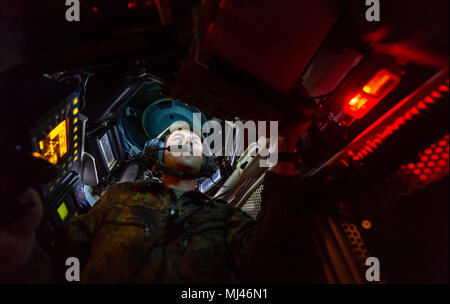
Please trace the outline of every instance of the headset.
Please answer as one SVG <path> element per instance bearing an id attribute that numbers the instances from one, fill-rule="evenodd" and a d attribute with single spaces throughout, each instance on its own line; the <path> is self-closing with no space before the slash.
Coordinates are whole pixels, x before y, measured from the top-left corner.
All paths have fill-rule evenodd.
<path id="1" fill-rule="evenodd" d="M 215 157 L 212 153 L 208 153 L 212 156 L 206 156 L 204 153 L 201 168 L 199 172 L 193 174 L 189 174 L 174 168 L 164 163 L 164 150 L 172 150 L 178 152 L 183 152 L 183 147 L 180 145 L 166 147 L 166 141 L 172 130 L 186 129 L 187 124 L 192 132 L 195 128 L 190 124 L 186 122 L 175 122 L 161 133 L 160 135 L 153 139 L 147 141 L 144 147 L 142 156 L 150 158 L 155 164 L 155 169 L 158 169 L 167 174 L 181 179 L 185 178 L 190 179 L 197 179 L 203 177 L 211 178 L 218 168 Z M 209 147 L 203 145 L 203 148 L 209 149 Z M 202 137 L 202 144 L 204 141 L 203 134 Z M 198 134 L 202 134 L 197 132 L 196 132 Z"/>

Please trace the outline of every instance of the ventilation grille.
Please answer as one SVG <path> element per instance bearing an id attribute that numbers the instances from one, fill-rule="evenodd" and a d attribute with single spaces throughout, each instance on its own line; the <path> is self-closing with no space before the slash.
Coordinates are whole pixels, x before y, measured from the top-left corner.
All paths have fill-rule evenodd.
<path id="1" fill-rule="evenodd" d="M 352 250 L 355 254 L 358 259 L 361 263 L 361 265 L 364 265 L 366 260 L 368 257 L 368 252 L 366 247 L 365 246 L 361 235 L 355 224 L 354 224 L 347 222 L 343 222 L 342 227 L 347 238 L 351 246 Z"/>
<path id="2" fill-rule="evenodd" d="M 249 198 L 245 204 L 241 207 L 241 210 L 249 214 L 252 218 L 256 219 L 259 212 L 260 212 L 261 208 L 262 194 L 261 196 L 263 189 L 263 185 L 261 185 L 261 186 L 257 188 Z"/>
<path id="3" fill-rule="evenodd" d="M 358 228 L 355 224 L 346 221 L 342 221 L 341 226 L 344 232 L 349 245 L 354 255 L 358 261 L 361 268 L 363 270 L 367 269 L 367 266 L 365 264 L 366 260 L 371 256 L 368 251 L 364 243 L 363 238 Z M 380 275 L 380 281 L 378 282 L 375 281 L 370 283 L 377 284 L 385 284 L 386 282 L 384 278 L 382 272 Z"/>

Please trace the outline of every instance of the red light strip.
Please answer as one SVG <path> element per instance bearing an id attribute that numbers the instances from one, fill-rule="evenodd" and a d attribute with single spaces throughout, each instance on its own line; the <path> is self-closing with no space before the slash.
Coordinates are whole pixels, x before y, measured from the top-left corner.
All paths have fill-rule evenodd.
<path id="1" fill-rule="evenodd" d="M 444 176 L 449 174 L 449 134 L 446 134 L 437 142 L 433 144 L 418 155 L 418 161 L 402 165 L 400 169 L 394 174 L 401 179 L 408 179 L 409 181 L 423 186 L 431 182 L 440 180 Z"/>
<path id="2" fill-rule="evenodd" d="M 427 109 L 429 104 L 435 103 L 439 99 L 441 99 L 445 96 L 442 94 L 448 94 L 449 90 L 449 81 L 447 77 L 445 83 L 440 84 L 430 91 L 432 92 L 412 105 L 407 111 L 381 130 L 371 136 L 368 133 L 372 131 L 383 122 L 384 122 L 407 103 L 411 101 L 411 96 L 404 99 L 395 106 L 353 140 L 351 144 L 355 144 L 362 140 L 365 136 L 370 137 L 362 144 L 360 143 L 352 149 L 347 149 L 347 155 L 351 157 L 355 162 L 364 159 L 369 153 L 373 153 L 386 139 L 393 134 L 409 121 L 412 120 L 423 111 Z"/>
<path id="3" fill-rule="evenodd" d="M 449 94 L 449 85 L 448 70 L 442 70 L 397 104 L 361 133 L 350 143 L 343 149 L 315 170 L 308 173 L 307 176 L 311 176 L 321 171 L 322 169 L 339 162 L 346 166 L 350 166 L 350 161 L 360 161 L 366 156 L 373 152 L 382 144 L 385 139 L 393 134 L 410 120 L 412 120 L 423 111 L 427 109 L 429 105 L 444 97 L 444 94 Z"/>

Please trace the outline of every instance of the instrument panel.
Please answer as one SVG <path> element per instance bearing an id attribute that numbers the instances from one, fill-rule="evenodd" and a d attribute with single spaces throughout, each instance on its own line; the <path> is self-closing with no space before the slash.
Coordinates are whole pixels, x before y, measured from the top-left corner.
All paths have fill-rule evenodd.
<path id="1" fill-rule="evenodd" d="M 78 91 L 74 91 L 61 102 L 54 107 L 46 114 L 37 120 L 31 132 L 32 147 L 34 152 L 39 156 L 47 160 L 58 167 L 58 175 L 54 180 L 47 184 L 41 186 L 42 193 L 44 198 L 44 208 L 50 217 L 56 217 L 60 224 L 76 211 L 76 205 L 75 201 L 71 196 L 71 190 L 77 181 L 82 143 L 82 129 L 80 119 L 80 97 Z"/>

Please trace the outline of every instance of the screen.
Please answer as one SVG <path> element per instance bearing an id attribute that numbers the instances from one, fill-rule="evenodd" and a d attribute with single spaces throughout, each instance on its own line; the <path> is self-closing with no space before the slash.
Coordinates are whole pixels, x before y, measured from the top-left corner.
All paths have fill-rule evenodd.
<path id="1" fill-rule="evenodd" d="M 67 154 L 68 150 L 67 131 L 67 126 L 68 122 L 67 119 L 56 126 L 43 140 L 39 141 L 39 146 L 40 152 L 49 162 L 53 164 L 57 164 L 59 160 Z"/>
<path id="2" fill-rule="evenodd" d="M 58 207 L 57 211 L 62 221 L 64 221 L 67 216 L 68 216 L 69 212 L 65 202 L 64 202 Z"/>
<path id="3" fill-rule="evenodd" d="M 110 143 L 108 137 L 107 133 L 105 133 L 99 140 L 100 147 L 104 158 L 108 168 L 109 170 L 114 165 L 115 161 L 115 160 Z"/>

